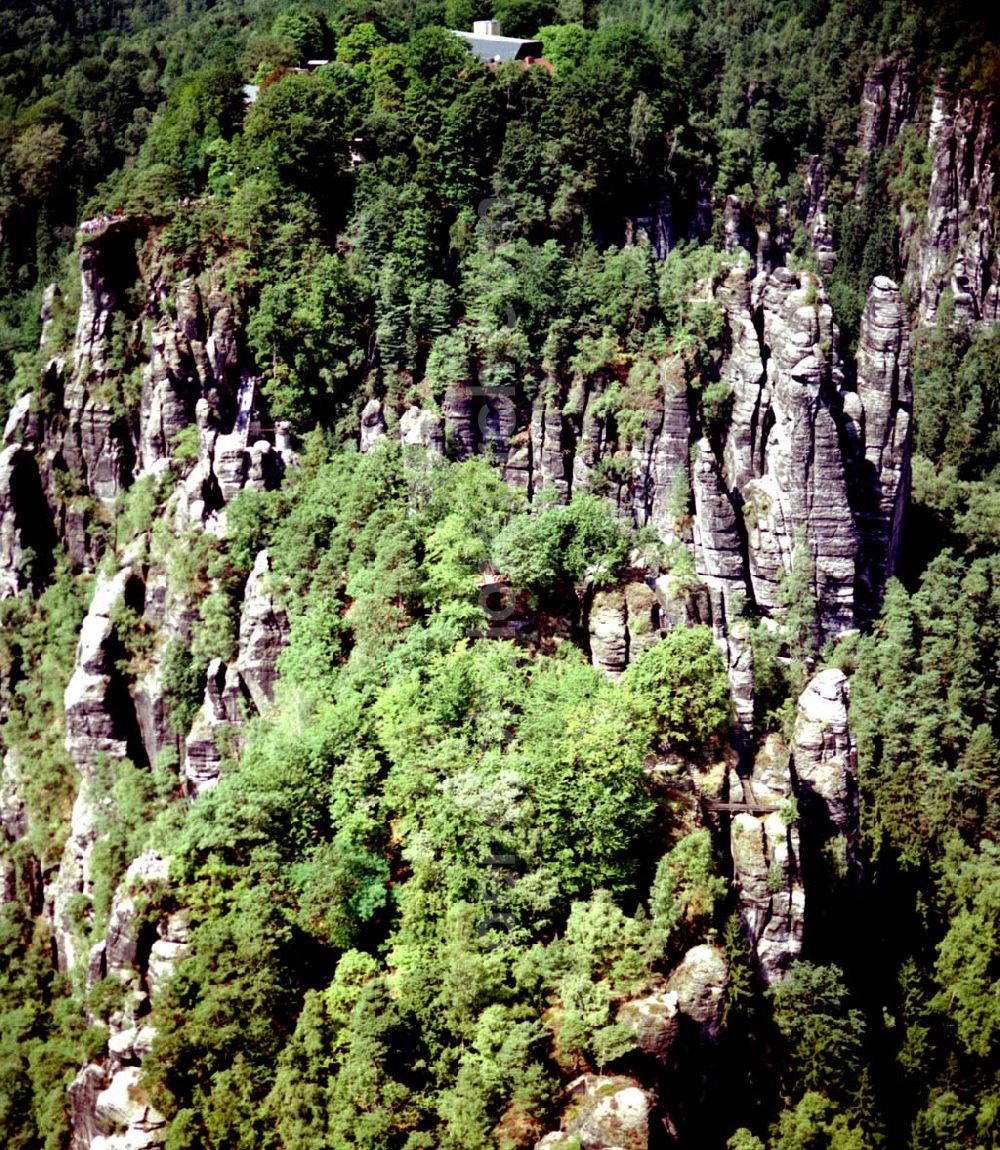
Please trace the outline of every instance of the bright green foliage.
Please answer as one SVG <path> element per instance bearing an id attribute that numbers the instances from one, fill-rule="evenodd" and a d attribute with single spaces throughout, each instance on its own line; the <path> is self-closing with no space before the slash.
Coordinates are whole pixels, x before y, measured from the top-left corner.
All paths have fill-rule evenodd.
<path id="1" fill-rule="evenodd" d="M 776 1136 L 771 1143 L 773 1150 L 871 1150 L 873 1142 L 826 1098 L 815 1092 L 807 1092 L 793 1109 L 783 1112 L 778 1123 Z"/>
<path id="2" fill-rule="evenodd" d="M 530 517 L 516 517 L 495 542 L 494 558 L 501 570 L 508 575 L 515 586 L 540 591 L 550 590 L 567 581 L 575 582 L 590 574 L 596 587 L 614 582 L 627 557 L 629 542 L 627 531 L 604 500 L 590 495 L 577 495 L 568 506 L 546 507 Z"/>
<path id="3" fill-rule="evenodd" d="M 730 722 L 730 701 L 724 665 L 709 628 L 697 627 L 671 631 L 664 640 L 647 649 L 627 669 L 622 683 L 638 712 L 650 722 L 659 740 L 683 750 L 702 748 L 722 738 Z"/>
<path id="4" fill-rule="evenodd" d="M 650 907 L 654 934 L 660 944 L 665 945 L 669 941 L 675 945 L 681 945 L 711 922 L 716 903 L 724 897 L 727 887 L 726 881 L 715 873 L 711 839 L 708 830 L 698 830 L 679 841 L 659 862 L 650 895 Z"/>
<path id="5" fill-rule="evenodd" d="M 183 734 L 189 730 L 203 698 L 204 686 L 203 676 L 193 660 L 189 649 L 179 639 L 172 639 L 164 651 L 160 667 L 163 694 L 169 709 L 171 727 L 176 734 Z"/>

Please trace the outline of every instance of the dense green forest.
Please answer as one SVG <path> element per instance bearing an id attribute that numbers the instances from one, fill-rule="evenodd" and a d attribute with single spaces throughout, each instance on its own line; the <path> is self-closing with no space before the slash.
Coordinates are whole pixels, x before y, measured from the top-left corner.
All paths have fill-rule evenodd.
<path id="1" fill-rule="evenodd" d="M 566 1117 L 568 1083 L 586 1073 L 639 1081 L 662 1105 L 647 1144 L 743 1150 L 989 1150 L 1000 1138 L 1000 328 L 956 318 L 953 291 L 943 292 L 934 324 L 912 324 L 913 462 L 905 547 L 876 619 L 831 641 L 818 627 L 813 584 L 793 566 L 774 628 L 750 604 L 737 624 L 753 638 L 753 729 L 735 725 L 726 660 L 707 618 L 639 646 L 615 679 L 591 664 L 581 605 L 650 571 L 693 586 L 691 490 L 671 491 L 671 538 L 632 521 L 615 502 L 666 378 L 686 390 L 697 439 L 722 458 L 735 392 L 719 369 L 734 339 L 714 295 L 764 232 L 784 245 L 786 265 L 817 282 L 805 172 L 818 156 L 838 259 L 824 279 L 850 387 L 868 288 L 876 275 L 903 281 L 931 172 L 926 109 L 936 84 L 991 106 L 1000 73 L 1000 14 L 965 4 L 876 0 L 499 0 L 491 14 L 464 0 L 138 0 L 134 3 L 0 2 L 0 416 L 24 394 L 60 429 L 51 357 L 72 355 L 83 254 L 117 260 L 123 277 L 98 399 L 126 429 L 139 427 L 144 347 L 155 302 L 188 278 L 229 299 L 268 425 L 288 424 L 299 461 L 272 490 L 247 490 L 227 503 L 224 532 L 180 527 L 170 495 L 203 451 L 194 422 L 170 443 L 169 462 L 103 504 L 68 463 L 58 473 L 60 505 L 87 515 L 90 563 L 53 538 L 20 555 L 21 593 L 0 599 L 0 740 L 23 764 L 28 833 L 3 844 L 15 893 L 0 909 L 0 1131 L 11 1150 L 67 1150 L 74 1113 L 66 1092 L 83 1065 L 101 1059 L 130 990 L 114 977 L 87 980 L 87 952 L 107 934 L 116 890 L 132 860 L 151 848 L 170 860 L 170 879 L 137 895 L 140 938 L 174 915 L 191 924 L 184 958 L 155 1000 L 141 1088 L 167 1122 L 149 1143 L 173 1150 L 470 1150 L 531 1148 Z M 714 776 L 792 739 L 799 693 L 824 666 L 847 672 L 858 755 L 858 879 L 825 855 L 800 962 L 767 987 L 745 941 L 725 836 L 680 778 Z M 124 596 L 114 618 L 120 681 L 137 691 L 156 654 L 174 750 L 99 761 L 91 888 L 73 907 L 83 964 L 61 969 L 45 913 L 79 780 L 64 743 L 64 698 L 91 592 L 129 558 L 161 572 L 195 604 L 192 640 L 160 647 L 151 616 Z M 596 376 L 613 444 L 573 496 L 517 489 L 488 448 L 476 456 L 451 439 L 431 455 L 391 434 L 359 453 L 360 414 L 375 397 L 392 434 L 406 408 L 441 411 L 452 388 L 474 376 L 488 392 L 532 400 Z M 202 705 L 210 660 L 236 658 L 243 590 L 262 548 L 290 627 L 273 708 L 221 742 L 222 780 L 192 803 L 179 774 L 183 740 Z M 682 1032 L 675 1061 L 657 1060 L 624 1021 L 623 1005 L 656 989 L 703 943 L 723 954 L 728 971 L 720 1024 L 710 1040 Z M 873 64 L 905 59 L 924 117 L 869 154 L 858 145 L 859 102 Z M 492 14 L 508 35 L 541 38 L 550 67 L 481 66 L 452 32 Z M 727 242 L 726 197 L 738 205 L 740 243 Z M 810 817 L 790 800 L 779 813 L 807 835 Z M 81 222 L 108 215 L 111 239 L 79 232 Z M 548 1145 L 594 1150 L 578 1132 Z M 41 348 L 43 292 L 56 283 Z"/>

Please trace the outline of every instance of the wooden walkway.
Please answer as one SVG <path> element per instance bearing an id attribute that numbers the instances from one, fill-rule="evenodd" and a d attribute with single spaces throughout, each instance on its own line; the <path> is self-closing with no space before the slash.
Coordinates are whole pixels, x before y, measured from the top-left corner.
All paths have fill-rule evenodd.
<path id="1" fill-rule="evenodd" d="M 777 804 L 715 801 L 706 801 L 702 804 L 706 810 L 720 812 L 733 813 L 746 812 L 754 814 L 769 813 L 774 812 L 780 809 Z"/>
<path id="2" fill-rule="evenodd" d="M 780 810 L 780 804 L 773 801 L 769 802 L 758 800 L 754 793 L 749 779 L 741 777 L 740 782 L 743 795 L 742 800 L 704 800 L 703 805 L 706 810 L 728 813 L 736 813 L 745 812 L 753 814 L 761 814 L 774 812 Z"/>

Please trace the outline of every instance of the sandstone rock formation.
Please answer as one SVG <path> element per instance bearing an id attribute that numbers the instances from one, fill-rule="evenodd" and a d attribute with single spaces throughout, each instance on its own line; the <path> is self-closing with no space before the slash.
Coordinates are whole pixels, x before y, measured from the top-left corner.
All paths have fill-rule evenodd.
<path id="1" fill-rule="evenodd" d="M 928 143 L 933 156 L 926 217 L 910 258 L 906 276 L 912 293 L 919 298 L 918 319 L 924 327 L 934 324 L 942 293 L 949 287 L 953 293 L 955 318 L 994 323 L 1000 316 L 1000 293 L 997 258 L 994 249 L 994 226 L 990 210 L 995 178 L 992 154 L 997 138 L 996 103 L 992 97 L 952 96 L 939 84 L 933 96 Z"/>
<path id="2" fill-rule="evenodd" d="M 890 57 L 877 62 L 866 77 L 862 96 L 857 138 L 858 148 L 865 157 L 870 156 L 876 149 L 893 143 L 904 124 L 912 119 L 916 110 L 916 91 L 912 69 L 907 59 Z"/>
<path id="3" fill-rule="evenodd" d="M 248 711 L 254 707 L 242 678 L 236 667 L 227 667 L 220 658 L 215 658 L 209 664 L 203 705 L 186 738 L 184 772 L 191 793 L 195 795 L 214 786 L 218 779 L 223 756 L 222 743 L 229 733 L 235 733 L 246 724 Z"/>
<path id="4" fill-rule="evenodd" d="M 572 1101 L 563 1120 L 563 1129 L 547 1135 L 536 1144 L 536 1150 L 555 1150 L 559 1147 L 571 1145 L 574 1136 L 583 1150 L 648 1150 L 653 1099 L 635 1080 L 625 1077 L 609 1077 L 583 1074 L 566 1088 Z"/>
<path id="5" fill-rule="evenodd" d="M 799 830 L 797 824 L 790 821 L 793 790 L 788 754 L 775 735 L 771 737 L 757 756 L 751 777 L 743 779 L 731 775 L 730 794 L 758 809 L 742 811 L 733 816 L 730 831 L 730 848 L 740 916 L 746 935 L 753 949 L 761 977 L 768 985 L 779 979 L 801 952 L 805 907 L 805 893 L 801 876 Z"/>
<path id="6" fill-rule="evenodd" d="M 697 1025 L 706 1039 L 714 1040 L 718 1035 L 725 1003 L 725 992 L 729 978 L 728 969 L 723 952 L 718 946 L 702 944 L 689 949 L 678 966 L 671 973 L 667 981 L 666 994 L 676 996 L 677 1011 Z"/>
<path id="7" fill-rule="evenodd" d="M 660 608 L 656 592 L 643 582 L 634 580 L 621 585 L 596 590 L 590 600 L 587 618 L 592 664 L 600 668 L 612 678 L 617 678 L 628 664 L 660 637 Z"/>
<path id="8" fill-rule="evenodd" d="M 877 611 L 886 580 L 894 574 L 901 550 L 903 525 L 910 484 L 912 387 L 909 370 L 908 328 L 901 293 L 891 280 L 878 276 L 872 285 L 861 320 L 857 361 L 857 400 L 861 413 L 853 412 L 856 424 L 860 416 L 860 441 L 853 493 L 862 545 L 859 578 L 859 605 L 862 614 L 870 617 Z"/>
<path id="9" fill-rule="evenodd" d="M 140 1082 L 142 1057 L 150 1051 L 155 1032 L 147 1020 L 154 1000 L 185 950 L 189 927 L 184 914 L 168 914 L 151 923 L 140 906 L 162 893 L 168 883 L 169 861 L 152 851 L 145 852 L 132 862 L 114 894 L 104 939 L 93 948 L 88 965 L 88 988 L 100 979 L 113 979 L 123 987 L 122 1003 L 109 1014 L 107 1051 L 101 1060 L 84 1066 L 69 1089 L 72 1126 L 71 1150 L 153 1150 L 166 1140 L 166 1119 L 153 1108 Z"/>
<path id="10" fill-rule="evenodd" d="M 375 397 L 368 401 L 361 414 L 360 423 L 360 452 L 366 452 L 385 435 L 386 429 L 382 403 Z"/>
<path id="11" fill-rule="evenodd" d="M 791 764 L 799 807 L 806 825 L 805 833 L 839 840 L 840 854 L 847 870 L 856 868 L 859 824 L 856 741 L 850 731 L 848 721 L 850 694 L 849 682 L 842 671 L 831 667 L 814 676 L 799 698 L 793 735 Z"/>
<path id="12" fill-rule="evenodd" d="M 267 551 L 261 551 L 257 557 L 245 588 L 239 638 L 239 651 L 236 668 L 258 711 L 265 711 L 274 700 L 274 685 L 278 677 L 277 660 L 288 639 L 289 626 L 287 614 L 268 585 L 270 567 Z"/>
<path id="13" fill-rule="evenodd" d="M 130 701 L 114 667 L 117 654 L 113 611 L 123 599 L 134 572 L 126 565 L 112 576 L 99 576 L 91 604 L 80 631 L 74 671 L 65 691 L 64 704 L 67 751 L 81 777 L 73 810 L 70 834 L 49 896 L 52 905 L 51 918 L 60 968 L 71 969 L 78 959 L 70 907 L 75 895 L 90 893 L 89 857 L 96 837 L 96 815 L 91 794 L 99 755 L 118 761 L 126 756 L 131 734 L 128 728 Z"/>
<path id="14" fill-rule="evenodd" d="M 0 598 L 15 596 L 34 579 L 38 583 L 39 576 L 52 572 L 52 551 L 56 544 L 55 534 L 47 517 L 44 496 L 34 454 L 17 443 L 4 448 L 0 454 Z"/>
<path id="15" fill-rule="evenodd" d="M 638 998 L 631 999 L 622 1004 L 618 1011 L 616 1020 L 627 1026 L 633 1031 L 637 1045 L 642 1052 L 665 1062 L 673 1047 L 679 1031 L 678 992 L 662 986 Z"/>

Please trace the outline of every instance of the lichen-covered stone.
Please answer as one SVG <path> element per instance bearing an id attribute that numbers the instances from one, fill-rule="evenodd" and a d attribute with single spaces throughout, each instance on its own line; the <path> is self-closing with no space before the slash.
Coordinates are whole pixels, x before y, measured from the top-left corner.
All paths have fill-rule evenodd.
<path id="1" fill-rule="evenodd" d="M 706 1038 L 713 1039 L 718 1035 L 725 1003 L 725 992 L 729 976 L 724 954 L 719 947 L 708 944 L 700 944 L 689 949 L 668 977 L 666 993 L 675 996 L 677 1011 L 698 1025 Z"/>

